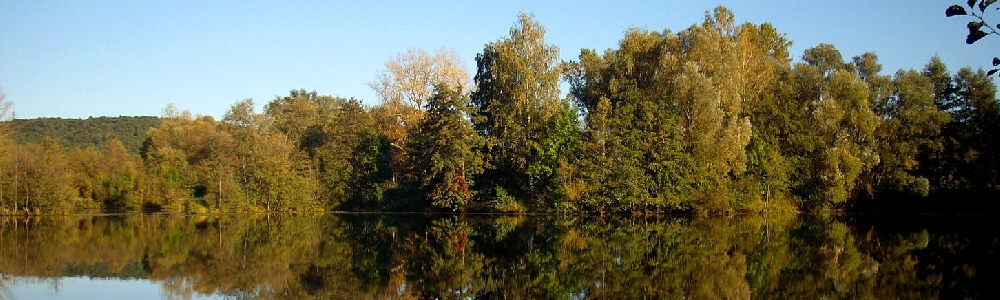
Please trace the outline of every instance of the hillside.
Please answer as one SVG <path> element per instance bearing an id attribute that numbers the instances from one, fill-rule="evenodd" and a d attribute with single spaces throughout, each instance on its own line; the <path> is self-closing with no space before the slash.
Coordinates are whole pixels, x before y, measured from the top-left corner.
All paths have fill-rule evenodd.
<path id="1" fill-rule="evenodd" d="M 17 143 L 39 143 L 46 137 L 55 138 L 63 148 L 85 148 L 90 146 L 103 147 L 113 137 L 117 137 L 131 153 L 138 153 L 146 137 L 146 133 L 149 128 L 157 126 L 160 122 L 160 118 L 151 116 L 120 116 L 118 117 L 94 117 L 83 119 L 43 118 L 35 119 L 18 119 L 10 121 L 10 128 L 14 131 L 13 138 Z"/>

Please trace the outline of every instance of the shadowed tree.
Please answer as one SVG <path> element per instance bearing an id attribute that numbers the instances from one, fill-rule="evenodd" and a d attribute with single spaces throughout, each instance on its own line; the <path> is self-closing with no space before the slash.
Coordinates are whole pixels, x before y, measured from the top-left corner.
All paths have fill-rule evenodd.
<path id="1" fill-rule="evenodd" d="M 918 159 L 922 152 L 940 148 L 940 130 L 951 118 L 947 112 L 939 110 L 934 101 L 934 86 L 931 78 L 912 70 L 908 71 L 897 71 L 892 81 L 892 92 L 887 101 L 876 107 L 876 112 L 883 120 L 876 132 L 877 140 L 876 145 L 881 162 L 870 173 L 871 179 L 866 180 L 870 194 L 874 190 L 890 192 L 899 191 L 917 195 L 926 196 L 930 191 L 930 181 L 925 177 L 918 175 L 918 170 L 922 167 Z"/>
<path id="2" fill-rule="evenodd" d="M 469 118 L 472 112 L 468 105 L 468 99 L 462 92 L 461 87 L 453 87 L 442 84 L 436 87 L 436 92 L 428 101 L 426 114 L 414 132 L 410 147 L 414 177 L 419 181 L 420 191 L 430 205 L 436 208 L 457 211 L 464 211 L 473 195 L 470 189 L 473 176 L 482 172 L 482 161 L 475 149 L 480 146 L 480 137 L 476 135 Z"/>

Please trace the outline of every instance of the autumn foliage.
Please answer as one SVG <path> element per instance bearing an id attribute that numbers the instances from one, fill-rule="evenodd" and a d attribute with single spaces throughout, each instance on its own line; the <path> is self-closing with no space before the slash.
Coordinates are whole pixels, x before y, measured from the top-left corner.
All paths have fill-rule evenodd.
<path id="1" fill-rule="evenodd" d="M 114 138 L 90 148 L 64 148 L 53 139 L 38 143 L 13 143 L 5 122 L 0 122 L 0 210 L 4 213 L 68 213 L 95 210 L 114 211 L 254 212 L 259 211 L 327 211 L 331 210 L 645 213 L 655 212 L 731 213 L 844 209 L 885 205 L 899 199 L 919 199 L 924 204 L 949 195 L 995 195 L 999 190 L 1000 115 L 995 85 L 985 71 L 964 68 L 953 74 L 936 56 L 921 70 L 900 70 L 885 75 L 874 52 L 846 58 L 830 43 L 806 49 L 798 61 L 789 54 L 790 41 L 770 24 L 737 23 L 734 13 L 722 6 L 707 14 L 702 22 L 680 31 L 628 29 L 615 49 L 582 49 L 575 61 L 558 61 L 559 47 L 546 43 L 544 26 L 531 15 L 521 14 L 507 36 L 484 45 L 471 80 L 454 51 L 412 49 L 391 59 L 370 84 L 380 99 L 373 107 L 356 100 L 294 90 L 265 104 L 262 112 L 251 99 L 235 103 L 222 119 L 194 115 L 169 106 L 155 127 L 149 130 L 138 154 Z M 9 106 L 0 101 L 0 113 L 8 113 Z M 564 96 L 559 88 L 563 82 L 570 88 Z"/>

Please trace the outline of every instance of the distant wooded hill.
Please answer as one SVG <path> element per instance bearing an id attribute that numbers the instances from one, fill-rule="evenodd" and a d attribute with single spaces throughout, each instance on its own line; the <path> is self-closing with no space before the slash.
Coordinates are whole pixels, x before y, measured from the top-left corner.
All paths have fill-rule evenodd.
<path id="1" fill-rule="evenodd" d="M 64 149 L 94 147 L 105 147 L 112 138 L 118 138 L 131 153 L 139 153 L 146 136 L 147 130 L 160 124 L 160 118 L 151 116 L 121 116 L 117 117 L 94 117 L 83 119 L 43 118 L 33 119 L 20 119 L 12 120 L 9 124 L 14 132 L 13 137 L 17 143 L 41 143 L 45 137 L 55 138 Z"/>

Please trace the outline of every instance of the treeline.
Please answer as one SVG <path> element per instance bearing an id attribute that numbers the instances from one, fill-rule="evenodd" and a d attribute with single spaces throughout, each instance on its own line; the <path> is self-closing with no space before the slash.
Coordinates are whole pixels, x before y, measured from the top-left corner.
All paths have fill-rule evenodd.
<path id="1" fill-rule="evenodd" d="M 963 68 L 953 75 L 936 56 L 921 70 L 900 70 L 885 76 L 875 54 L 865 53 L 845 60 L 835 47 L 825 43 L 806 50 L 796 63 L 787 50 L 791 42 L 769 24 L 737 24 L 732 13 L 720 6 L 701 23 L 679 32 L 628 29 L 616 50 L 581 50 L 578 61 L 558 62 L 558 47 L 544 43 L 545 29 L 530 16 L 522 14 L 508 36 L 486 45 L 476 58 L 477 69 L 471 81 L 450 52 L 427 53 L 413 50 L 390 61 L 372 84 L 382 103 L 371 108 L 358 101 L 298 90 L 269 102 L 259 113 L 250 99 L 236 103 L 221 120 L 168 111 L 160 125 L 149 131 L 138 157 L 113 140 L 100 150 L 62 150 L 55 141 L 7 147 L 0 163 L 0 201 L 5 211 L 70 212 L 78 209 L 192 211 L 416 210 L 527 212 L 588 212 L 611 213 L 676 212 L 715 213 L 844 209 L 860 203 L 960 192 L 997 193 L 998 113 L 995 86 L 985 72 Z M 560 79 L 569 83 L 569 95 L 559 96 Z"/>
<path id="2" fill-rule="evenodd" d="M 158 126 L 160 121 L 158 117 L 148 116 L 121 116 L 117 117 L 93 117 L 84 119 L 41 118 L 35 119 L 18 119 L 12 120 L 8 123 L 12 132 L 12 137 L 15 142 L 22 144 L 34 143 L 39 145 L 46 138 L 54 138 L 62 148 L 76 148 L 103 147 L 113 139 L 117 139 L 132 153 L 138 154 L 141 147 L 146 138 L 146 132 L 151 128 Z"/>

